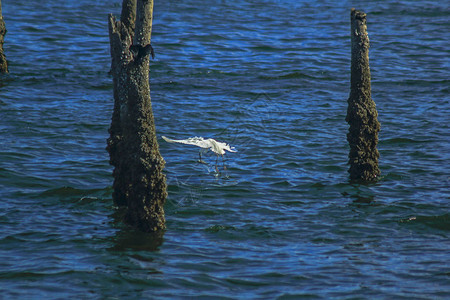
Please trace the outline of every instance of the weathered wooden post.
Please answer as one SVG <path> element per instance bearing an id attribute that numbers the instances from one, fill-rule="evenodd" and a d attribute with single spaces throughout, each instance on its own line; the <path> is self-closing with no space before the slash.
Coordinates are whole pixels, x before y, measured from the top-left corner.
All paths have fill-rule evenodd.
<path id="1" fill-rule="evenodd" d="M 350 126 L 347 138 L 350 146 L 349 159 L 350 166 L 349 171 L 351 180 L 374 181 L 380 174 L 378 163 L 379 153 L 377 149 L 378 137 L 378 133 L 380 129 L 380 124 L 377 119 L 378 115 L 375 104 L 371 97 L 371 80 L 369 64 L 369 38 L 367 33 L 366 16 L 364 12 L 358 11 L 353 8 L 351 10 L 351 89 L 348 101 L 348 107 L 346 119 Z"/>
<path id="2" fill-rule="evenodd" d="M 122 11 L 120 21 L 116 21 L 113 15 L 109 15 L 109 30 L 112 64 L 112 69 L 114 93 L 114 109 L 107 144 L 107 149 L 110 154 L 110 164 L 114 166 L 113 198 L 116 205 L 127 207 L 125 222 L 145 232 L 154 232 L 165 228 L 164 204 L 167 196 L 166 180 L 163 170 L 165 162 L 160 154 L 156 135 L 150 95 L 149 74 L 149 55 L 154 53 L 150 44 L 151 36 L 153 8 L 153 0 L 124 0 L 122 4 Z"/>
<path id="3" fill-rule="evenodd" d="M 7 31 L 6 30 L 5 23 L 3 19 L 2 12 L 1 4 L 1 0 L 0 1 L 0 73 L 8 73 L 8 67 L 6 57 L 4 53 L 3 47 L 4 41 L 4 37 Z"/>

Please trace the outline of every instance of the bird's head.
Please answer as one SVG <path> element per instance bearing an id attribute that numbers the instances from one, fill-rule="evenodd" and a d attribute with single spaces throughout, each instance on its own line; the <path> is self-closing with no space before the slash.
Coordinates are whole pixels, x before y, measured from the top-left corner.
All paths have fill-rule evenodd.
<path id="1" fill-rule="evenodd" d="M 226 144 L 223 148 L 223 149 L 228 151 L 231 152 L 237 152 L 236 148 L 234 147 L 232 147 L 228 144 Z"/>

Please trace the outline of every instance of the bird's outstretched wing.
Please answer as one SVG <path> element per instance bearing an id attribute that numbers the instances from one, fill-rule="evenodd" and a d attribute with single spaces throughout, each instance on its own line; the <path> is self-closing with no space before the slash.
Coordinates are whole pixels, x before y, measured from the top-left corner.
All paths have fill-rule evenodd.
<path id="1" fill-rule="evenodd" d="M 219 142 L 213 139 L 205 139 L 201 137 L 194 137 L 182 140 L 176 140 L 170 139 L 164 136 L 161 137 L 166 141 L 170 143 L 178 143 L 197 146 L 202 148 L 209 149 L 218 155 L 224 155 L 226 150 L 230 152 L 237 152 L 237 151 L 234 147 L 230 147 L 230 145 L 226 143 Z"/>
<path id="2" fill-rule="evenodd" d="M 155 56 L 154 50 L 151 44 L 147 44 L 146 46 L 138 45 L 131 45 L 129 48 L 130 51 L 133 55 L 133 57 L 135 60 L 143 58 L 146 55 L 151 55 L 151 56 L 153 60 Z"/>
<path id="3" fill-rule="evenodd" d="M 184 144 L 197 146 L 203 148 L 211 148 L 211 143 L 207 140 L 206 140 L 201 137 L 194 137 L 183 140 L 176 140 L 170 139 L 164 136 L 161 137 L 167 142 L 172 143 L 179 143 Z"/>

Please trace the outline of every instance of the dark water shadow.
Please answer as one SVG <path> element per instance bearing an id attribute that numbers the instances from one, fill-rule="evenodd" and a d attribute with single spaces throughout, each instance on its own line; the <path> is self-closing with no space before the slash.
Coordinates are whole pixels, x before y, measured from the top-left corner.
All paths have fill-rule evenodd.
<path id="1" fill-rule="evenodd" d="M 376 200 L 375 195 L 370 188 L 371 187 L 376 186 L 378 181 L 370 182 L 358 180 L 353 180 L 349 179 L 346 184 L 348 186 L 352 188 L 352 191 L 348 192 L 343 192 L 342 195 L 350 198 L 354 204 L 358 204 L 369 205 L 374 204 Z"/>
<path id="2" fill-rule="evenodd" d="M 124 224 L 123 219 L 125 212 L 125 208 L 118 208 L 111 216 L 113 219 L 113 225 L 119 228 L 115 235 L 111 239 L 113 245 L 107 249 L 110 251 L 124 252 L 127 251 L 146 251 L 150 252 L 159 251 L 160 246 L 163 244 L 163 239 L 165 231 L 163 230 L 151 233 L 143 232 L 131 227 L 131 226 Z"/>
<path id="3" fill-rule="evenodd" d="M 351 197 L 353 199 L 353 203 L 358 204 L 372 204 L 375 200 L 375 199 L 374 195 L 361 195 L 355 194 L 357 195 L 350 195 L 350 199 Z"/>

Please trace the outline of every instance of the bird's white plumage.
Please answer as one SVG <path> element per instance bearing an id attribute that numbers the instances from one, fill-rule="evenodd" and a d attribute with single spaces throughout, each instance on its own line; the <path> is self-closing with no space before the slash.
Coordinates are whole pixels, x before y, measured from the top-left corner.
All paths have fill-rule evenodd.
<path id="1" fill-rule="evenodd" d="M 192 137 L 187 139 L 181 140 L 176 140 L 168 138 L 164 136 L 161 137 L 167 142 L 172 143 L 178 143 L 197 146 L 202 148 L 209 149 L 218 155 L 224 155 L 226 150 L 230 152 L 237 152 L 237 151 L 234 147 L 230 147 L 230 145 L 226 143 L 216 141 L 216 140 L 209 138 L 210 139 L 205 139 L 201 137 Z"/>

